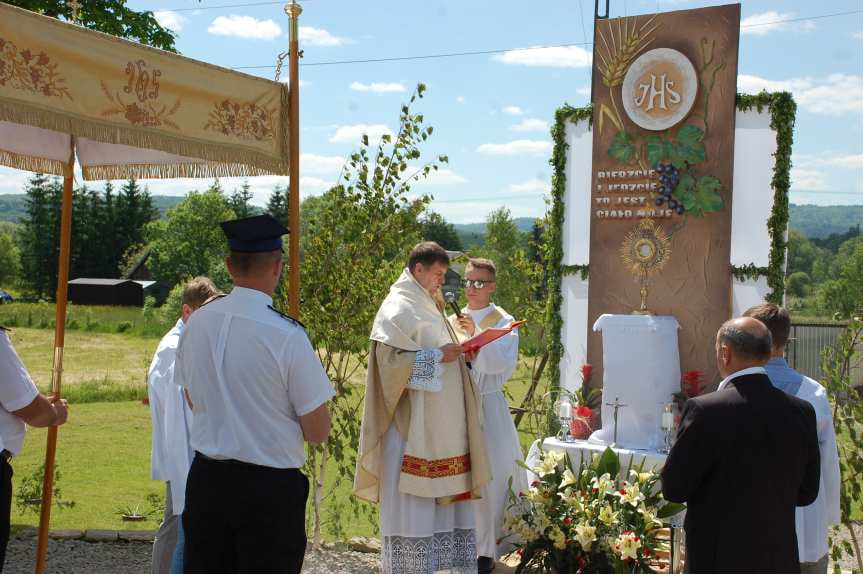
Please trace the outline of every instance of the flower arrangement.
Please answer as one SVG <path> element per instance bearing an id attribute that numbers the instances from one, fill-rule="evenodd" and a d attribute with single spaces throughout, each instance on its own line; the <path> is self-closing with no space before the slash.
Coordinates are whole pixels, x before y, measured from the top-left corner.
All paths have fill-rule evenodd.
<path id="1" fill-rule="evenodd" d="M 507 512 L 505 527 L 520 539 L 515 544 L 522 559 L 515 572 L 603 574 L 647 573 L 668 563 L 659 557 L 667 554 L 669 547 L 662 519 L 672 516 L 683 510 L 683 505 L 664 501 L 658 486 L 659 475 L 640 466 L 633 467 L 631 458 L 624 479 L 620 478 L 620 457 L 610 448 L 586 464 L 583 459 L 575 469 L 566 454 L 552 451 L 542 453 L 539 465 L 531 470 L 538 476 L 527 492 L 511 493 L 511 504 Z"/>
<path id="2" fill-rule="evenodd" d="M 704 389 L 704 385 L 703 372 L 698 370 L 690 370 L 683 374 L 681 381 L 681 391 L 673 395 L 678 407 L 678 412 L 682 412 L 684 406 L 687 400 L 700 395 Z"/>
<path id="3" fill-rule="evenodd" d="M 575 402 L 574 407 L 573 416 L 570 425 L 570 430 L 572 437 L 580 439 L 586 439 L 596 427 L 595 412 L 593 408 L 589 406 L 600 393 L 597 389 L 589 388 L 588 385 L 590 381 L 592 373 L 592 364 L 585 364 L 581 366 L 582 383 L 579 389 L 572 393 Z"/>

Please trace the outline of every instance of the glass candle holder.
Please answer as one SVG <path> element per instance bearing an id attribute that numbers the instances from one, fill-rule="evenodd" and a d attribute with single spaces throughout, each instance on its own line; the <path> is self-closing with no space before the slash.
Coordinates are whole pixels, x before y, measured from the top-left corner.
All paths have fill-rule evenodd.
<path id="1" fill-rule="evenodd" d="M 664 444 L 657 451 L 664 454 L 669 454 L 673 445 L 675 426 L 675 405 L 673 402 L 665 404 L 662 411 L 660 423 L 660 427 L 664 434 Z"/>
<path id="2" fill-rule="evenodd" d="M 572 442 L 573 440 L 570 429 L 570 426 L 572 419 L 573 408 L 569 397 L 565 396 L 557 400 L 554 406 L 554 410 L 560 422 L 560 430 L 557 436 L 557 438 L 563 442 Z"/>

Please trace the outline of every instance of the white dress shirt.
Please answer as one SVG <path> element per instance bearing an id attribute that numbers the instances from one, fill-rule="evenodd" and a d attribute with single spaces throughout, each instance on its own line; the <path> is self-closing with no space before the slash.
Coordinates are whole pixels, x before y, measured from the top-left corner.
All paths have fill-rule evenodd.
<path id="1" fill-rule="evenodd" d="M 24 421 L 12 413 L 29 405 L 38 396 L 38 390 L 20 360 L 10 341 L 7 330 L 0 330 L 0 450 L 6 449 L 15 455 L 20 452 L 26 431 L 26 427 Z"/>
<path id="2" fill-rule="evenodd" d="M 175 381 L 190 392 L 194 415 L 191 430 L 191 445 L 194 450 L 215 459 L 233 459 L 275 468 L 300 468 L 305 463 L 304 440 L 299 418 L 318 408 L 335 394 L 318 357 L 303 327 L 273 310 L 271 296 L 253 289 L 235 287 L 230 294 L 198 309 L 191 317 L 179 344 Z"/>
<path id="3" fill-rule="evenodd" d="M 717 388 L 717 391 L 723 390 L 731 380 L 745 375 L 754 374 L 767 374 L 765 367 L 752 367 L 741 370 L 731 374 L 721 381 Z"/>

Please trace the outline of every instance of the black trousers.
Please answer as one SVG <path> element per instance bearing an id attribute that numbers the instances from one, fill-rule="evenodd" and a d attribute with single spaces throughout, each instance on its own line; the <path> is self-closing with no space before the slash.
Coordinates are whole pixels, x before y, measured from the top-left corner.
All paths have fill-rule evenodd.
<path id="1" fill-rule="evenodd" d="M 10 534 L 11 507 L 12 495 L 12 479 L 13 471 L 11 466 L 8 461 L 4 459 L 0 459 L 0 573 L 2 573 Z"/>
<path id="2" fill-rule="evenodd" d="M 196 453 L 187 481 L 185 507 L 182 517 L 185 540 L 185 574 L 300 574 L 307 541 L 305 530 L 305 506 L 309 491 L 309 480 L 297 469 L 278 469 L 231 461 L 215 461 Z"/>

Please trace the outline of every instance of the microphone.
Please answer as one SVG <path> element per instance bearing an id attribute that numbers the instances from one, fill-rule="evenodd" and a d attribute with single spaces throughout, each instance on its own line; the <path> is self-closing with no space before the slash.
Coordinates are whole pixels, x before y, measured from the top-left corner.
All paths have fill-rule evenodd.
<path id="1" fill-rule="evenodd" d="M 457 318 L 461 318 L 462 314 L 456 302 L 457 297 L 455 293 L 451 291 L 444 292 L 444 299 L 450 306 Z M 466 360 L 465 362 L 468 369 L 472 369 L 472 363 Z"/>
<path id="2" fill-rule="evenodd" d="M 462 314 L 456 302 L 457 297 L 455 293 L 451 291 L 444 292 L 444 299 L 450 306 L 457 318 L 461 318 Z"/>

